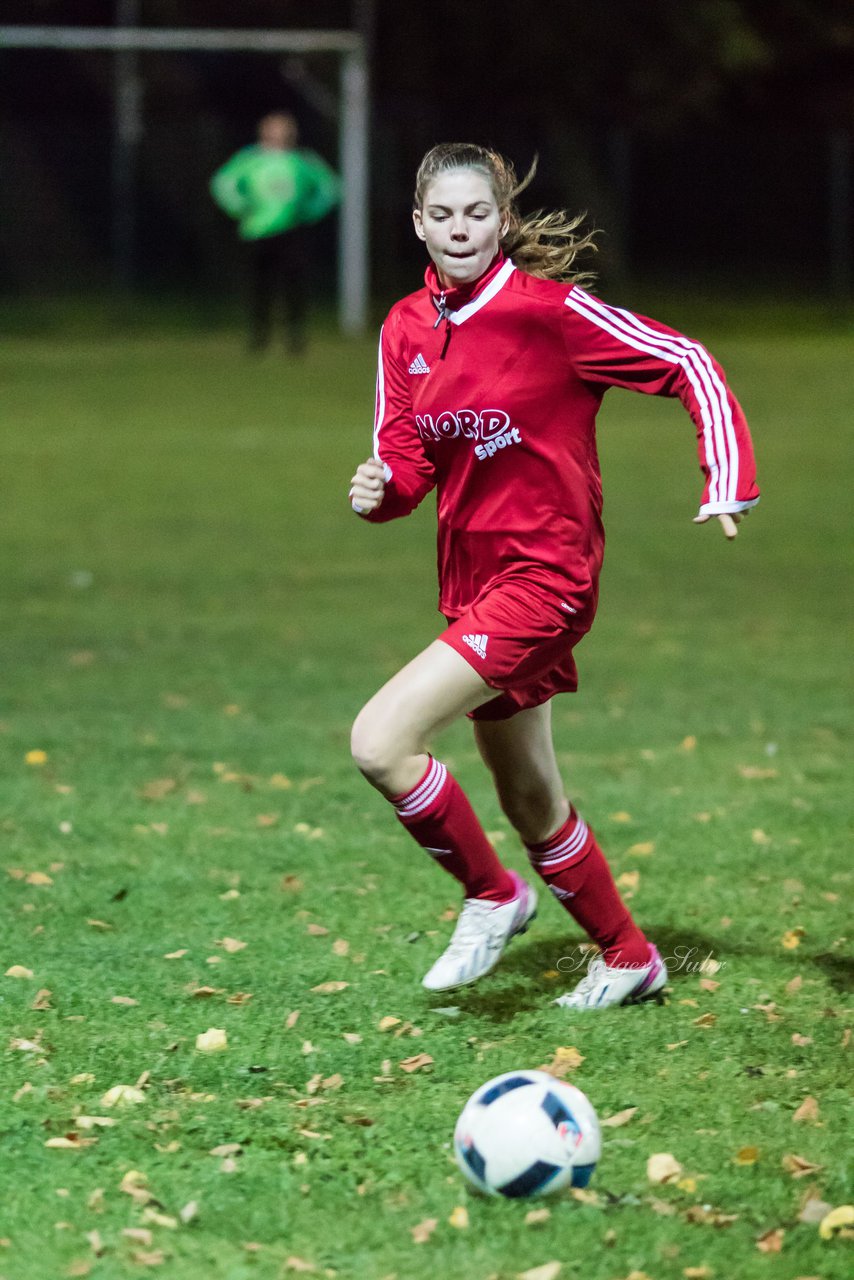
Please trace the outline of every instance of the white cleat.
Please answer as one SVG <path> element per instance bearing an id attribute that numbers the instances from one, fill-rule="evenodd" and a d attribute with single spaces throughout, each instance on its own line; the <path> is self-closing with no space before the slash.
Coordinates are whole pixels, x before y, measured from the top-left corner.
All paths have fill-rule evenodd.
<path id="1" fill-rule="evenodd" d="M 643 966 L 616 967 L 607 965 L 601 956 L 595 957 L 590 963 L 587 973 L 572 992 L 557 998 L 553 1003 L 565 1008 L 580 1010 L 600 1009 L 620 1005 L 639 1003 L 652 998 L 662 999 L 659 994 L 666 983 L 668 976 L 665 964 L 656 948 L 649 943 L 649 962 Z"/>
<path id="2" fill-rule="evenodd" d="M 510 871 L 517 887 L 517 894 L 511 901 L 498 905 L 482 899 L 465 899 L 450 945 L 422 980 L 422 985 L 429 991 L 444 991 L 472 984 L 495 968 L 511 938 L 526 931 L 529 924 L 536 914 L 537 898 L 535 891 L 515 873 Z"/>

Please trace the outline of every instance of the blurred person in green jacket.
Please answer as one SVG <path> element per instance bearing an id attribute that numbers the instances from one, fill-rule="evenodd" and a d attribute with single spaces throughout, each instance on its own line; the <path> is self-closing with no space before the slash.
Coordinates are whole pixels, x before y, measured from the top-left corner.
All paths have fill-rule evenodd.
<path id="1" fill-rule="evenodd" d="M 289 113 L 273 112 L 263 117 L 258 124 L 258 142 L 241 149 L 214 174 L 209 185 L 215 202 L 238 223 L 238 235 L 247 245 L 249 262 L 250 350 L 261 351 L 270 343 L 275 299 L 282 298 L 290 348 L 296 354 L 304 349 L 309 277 L 309 268 L 305 228 L 328 214 L 339 201 L 340 185 L 337 175 L 316 153 L 297 147 L 298 131 L 296 120 Z"/>

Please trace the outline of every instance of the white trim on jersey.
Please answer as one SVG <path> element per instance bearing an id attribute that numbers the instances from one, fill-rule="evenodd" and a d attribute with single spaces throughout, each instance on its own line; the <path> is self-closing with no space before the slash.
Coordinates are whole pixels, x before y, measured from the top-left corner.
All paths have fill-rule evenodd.
<path id="1" fill-rule="evenodd" d="M 462 324 L 491 300 L 504 286 L 512 273 L 516 269 L 514 263 L 508 259 L 503 265 L 494 278 L 475 299 L 461 307 L 459 310 L 450 312 L 448 317 L 453 324 L 458 325 Z"/>
<path id="2" fill-rule="evenodd" d="M 384 325 L 380 331 L 378 353 L 374 427 L 373 436 L 373 455 L 377 460 L 382 461 L 379 449 L 379 433 L 385 414 L 385 380 L 382 343 Z"/>
<path id="3" fill-rule="evenodd" d="M 631 312 L 604 304 L 576 286 L 565 299 L 566 305 L 628 346 L 682 367 L 694 390 L 701 413 L 705 458 L 709 473 L 709 504 L 736 502 L 738 479 L 738 452 L 731 410 L 725 386 L 717 373 L 705 348 L 689 339 L 653 329 Z"/>

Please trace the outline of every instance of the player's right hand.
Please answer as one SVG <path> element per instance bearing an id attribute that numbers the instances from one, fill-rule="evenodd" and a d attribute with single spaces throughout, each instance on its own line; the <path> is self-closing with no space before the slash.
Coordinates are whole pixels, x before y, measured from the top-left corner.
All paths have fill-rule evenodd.
<path id="1" fill-rule="evenodd" d="M 385 471 L 383 463 L 373 457 L 358 466 L 354 475 L 351 479 L 351 486 L 349 496 L 353 510 L 360 514 L 366 514 L 375 510 L 382 502 L 385 491 Z"/>

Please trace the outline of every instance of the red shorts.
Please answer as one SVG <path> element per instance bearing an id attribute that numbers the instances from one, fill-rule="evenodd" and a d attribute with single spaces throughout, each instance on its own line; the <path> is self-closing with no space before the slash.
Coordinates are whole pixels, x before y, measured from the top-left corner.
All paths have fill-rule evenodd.
<path id="1" fill-rule="evenodd" d="M 489 685 L 502 692 L 469 714 L 474 720 L 500 720 L 509 718 L 519 711 L 542 704 L 557 693 L 577 690 L 578 676 L 572 650 L 590 628 L 595 614 L 598 592 L 594 586 L 587 601 L 575 611 L 553 593 L 533 583 L 516 581 L 504 582 L 480 596 L 465 613 L 455 618 L 447 615 L 449 626 L 438 638 L 460 653 Z"/>

